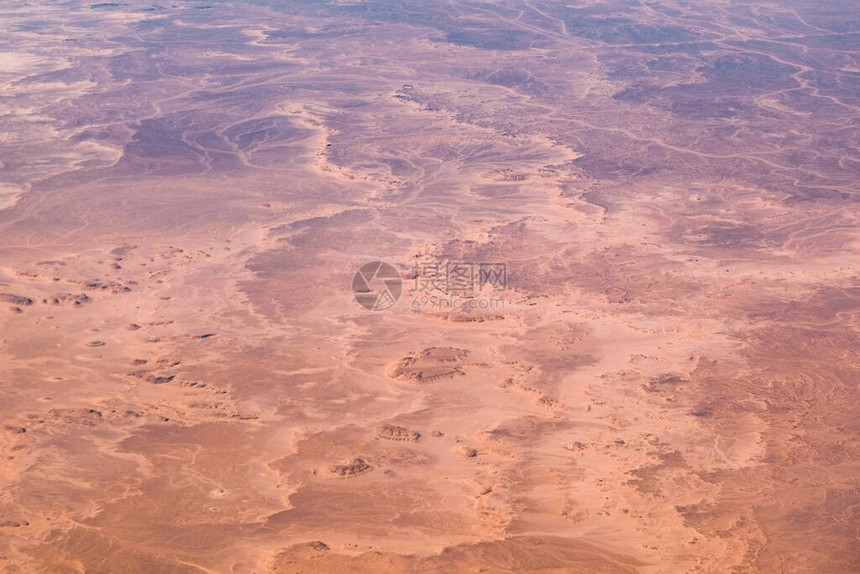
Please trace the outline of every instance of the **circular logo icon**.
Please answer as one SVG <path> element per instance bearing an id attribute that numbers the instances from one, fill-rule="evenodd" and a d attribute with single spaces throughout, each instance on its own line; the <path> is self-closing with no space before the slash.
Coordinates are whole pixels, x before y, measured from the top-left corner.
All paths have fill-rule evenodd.
<path id="1" fill-rule="evenodd" d="M 357 302 L 366 309 L 374 311 L 384 311 L 394 306 L 400 298 L 402 290 L 402 279 L 396 268 L 391 264 L 381 261 L 372 261 L 362 265 L 355 273 L 352 284 L 352 292 Z"/>

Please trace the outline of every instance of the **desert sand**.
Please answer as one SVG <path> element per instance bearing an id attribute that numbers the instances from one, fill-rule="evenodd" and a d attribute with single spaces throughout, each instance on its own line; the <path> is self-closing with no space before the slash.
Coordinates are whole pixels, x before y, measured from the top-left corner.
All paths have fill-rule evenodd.
<path id="1" fill-rule="evenodd" d="M 856 8 L 849 0 L 657 2 L 406 2 L 398 1 L 105 3 L 9 1 L 0 10 L 0 564 L 4 572 L 277 573 L 320 572 L 837 573 L 860 572 L 860 283 L 859 47 Z M 397 304 L 376 312 L 360 306 L 352 292 L 355 271 L 370 261 L 388 261 L 404 279 Z M 455 296 L 427 291 L 426 272 L 460 263 L 504 271 L 504 279 Z"/>

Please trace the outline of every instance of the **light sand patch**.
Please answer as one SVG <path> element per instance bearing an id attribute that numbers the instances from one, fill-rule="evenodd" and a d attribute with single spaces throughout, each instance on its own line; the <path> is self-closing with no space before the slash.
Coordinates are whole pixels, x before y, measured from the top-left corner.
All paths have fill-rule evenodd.
<path id="1" fill-rule="evenodd" d="M 20 199 L 24 192 L 23 188 L 9 184 L 0 183 L 0 209 L 7 209 L 13 206 Z"/>
<path id="2" fill-rule="evenodd" d="M 45 58 L 35 54 L 18 52 L 0 52 L 0 74 L 8 74 L 19 73 L 25 70 L 31 70 L 39 64 L 45 61 Z"/>

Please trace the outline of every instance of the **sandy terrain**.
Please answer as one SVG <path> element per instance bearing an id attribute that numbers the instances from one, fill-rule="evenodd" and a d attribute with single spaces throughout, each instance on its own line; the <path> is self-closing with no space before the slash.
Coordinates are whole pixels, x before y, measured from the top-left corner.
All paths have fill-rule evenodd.
<path id="1" fill-rule="evenodd" d="M 0 560 L 3 572 L 271 572 L 844 573 L 860 571 L 860 203 L 858 22 L 853 2 L 699 2 L 409 2 L 397 1 L 107 3 L 10 1 L 0 7 Z M 354 273 L 375 259 L 394 264 L 403 278 L 402 295 L 392 308 L 368 312 L 353 297 Z M 426 273 L 464 263 L 505 275 L 461 293 L 430 291 Z"/>

